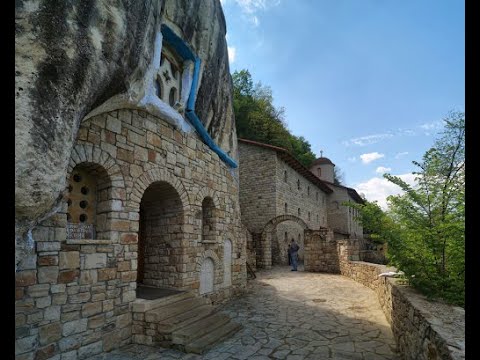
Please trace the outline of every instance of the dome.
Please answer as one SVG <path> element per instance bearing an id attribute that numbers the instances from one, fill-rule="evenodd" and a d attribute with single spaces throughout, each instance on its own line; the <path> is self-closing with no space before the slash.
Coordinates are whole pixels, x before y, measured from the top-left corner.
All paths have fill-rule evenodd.
<path id="1" fill-rule="evenodd" d="M 319 157 L 321 158 L 317 158 L 311 165 L 311 166 L 318 165 L 329 164 L 335 166 L 331 160 L 325 157 Z"/>

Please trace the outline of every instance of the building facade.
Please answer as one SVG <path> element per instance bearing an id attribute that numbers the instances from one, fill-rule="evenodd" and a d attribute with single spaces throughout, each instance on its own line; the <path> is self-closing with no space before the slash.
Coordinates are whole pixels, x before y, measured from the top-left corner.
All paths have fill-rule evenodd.
<path id="1" fill-rule="evenodd" d="M 293 238 L 300 244 L 299 259 L 304 260 L 304 230 L 329 229 L 338 238 L 363 238 L 362 226 L 355 220 L 356 212 L 342 203 L 350 201 L 364 202 L 355 190 L 347 187 L 333 184 L 333 162 L 330 167 L 319 171 L 315 168 L 307 169 L 283 148 L 239 138 L 240 170 L 240 199 L 242 222 L 252 234 L 253 246 L 256 250 L 256 262 L 258 266 L 267 268 L 277 264 L 284 265 L 288 263 L 287 248 Z M 322 175 L 323 170 L 323 175 L 332 177 L 332 182 L 326 181 L 316 175 Z"/>

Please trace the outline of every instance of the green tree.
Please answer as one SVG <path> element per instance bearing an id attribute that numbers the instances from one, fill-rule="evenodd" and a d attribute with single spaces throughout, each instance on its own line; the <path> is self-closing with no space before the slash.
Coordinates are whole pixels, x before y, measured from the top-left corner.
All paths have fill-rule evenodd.
<path id="1" fill-rule="evenodd" d="M 278 108 L 273 105 L 273 98 L 271 88 L 263 85 L 259 82 L 254 84 L 251 74 L 248 70 L 235 71 L 232 75 L 234 88 L 233 95 L 233 104 L 236 122 L 237 133 L 239 137 L 257 141 L 285 148 L 305 166 L 308 167 L 315 160 L 315 156 L 311 149 L 311 145 L 302 136 L 298 137 L 290 133 L 287 128 L 284 116 L 285 112 L 285 108 Z"/>
<path id="2" fill-rule="evenodd" d="M 334 184 L 337 185 L 342 185 L 344 182 L 344 174 L 342 170 L 337 166 L 335 166 L 334 169 Z"/>
<path id="3" fill-rule="evenodd" d="M 383 176 L 401 188 L 405 194 L 388 197 L 391 217 L 400 227 L 401 236 L 388 239 L 388 249 L 393 263 L 404 271 L 409 278 L 412 285 L 420 289 L 428 295 L 441 297 L 450 302 L 460 305 L 464 304 L 465 239 L 464 235 L 465 225 L 465 191 L 464 187 L 465 145 L 465 127 L 464 112 L 451 112 L 445 120 L 444 129 L 441 136 L 425 154 L 421 162 L 412 162 L 419 170 L 415 173 L 417 186 L 411 186 L 398 177 L 387 174 Z"/>

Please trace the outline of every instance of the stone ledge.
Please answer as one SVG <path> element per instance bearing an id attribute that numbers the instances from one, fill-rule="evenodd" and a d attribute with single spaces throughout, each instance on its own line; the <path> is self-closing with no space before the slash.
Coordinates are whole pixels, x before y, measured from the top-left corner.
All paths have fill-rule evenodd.
<path id="1" fill-rule="evenodd" d="M 89 239 L 67 239 L 66 242 L 66 244 L 73 245 L 102 245 L 111 244 L 112 240 Z"/>
<path id="2" fill-rule="evenodd" d="M 341 274 L 349 277 L 375 291 L 387 319 L 391 325 L 398 348 L 405 359 L 439 359 L 456 360 L 465 359 L 465 312 L 463 308 L 429 300 L 410 286 L 402 284 L 399 279 L 388 277 L 377 277 L 380 273 L 388 271 L 397 271 L 392 267 L 359 261 L 341 261 Z"/>

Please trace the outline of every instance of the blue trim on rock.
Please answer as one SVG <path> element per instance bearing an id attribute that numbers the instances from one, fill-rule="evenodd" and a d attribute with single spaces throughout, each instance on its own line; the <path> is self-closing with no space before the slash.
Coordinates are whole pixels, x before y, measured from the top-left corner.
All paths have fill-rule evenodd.
<path id="1" fill-rule="evenodd" d="M 191 89 L 187 103 L 187 106 L 185 114 L 187 118 L 198 133 L 201 139 L 218 155 L 220 159 L 233 168 L 237 168 L 238 164 L 221 149 L 213 140 L 198 117 L 195 112 L 196 90 L 197 89 L 201 62 L 200 58 L 196 57 L 185 42 L 179 37 L 166 25 L 162 24 L 161 29 L 162 34 L 167 43 L 172 46 L 179 55 L 185 60 L 190 60 L 194 61 L 194 70 Z"/>

